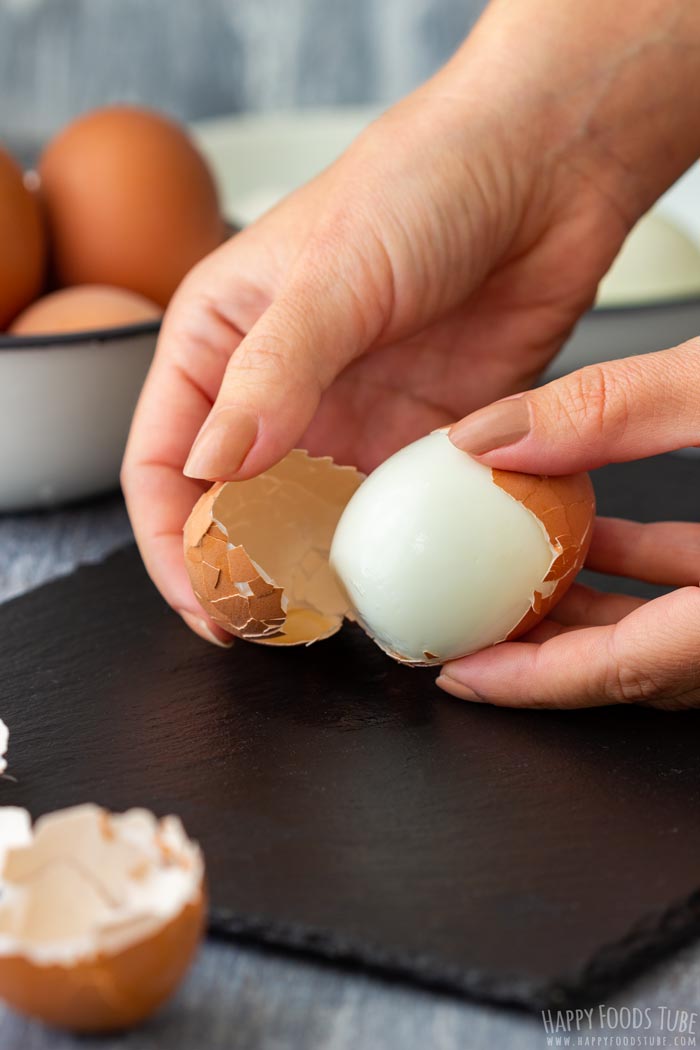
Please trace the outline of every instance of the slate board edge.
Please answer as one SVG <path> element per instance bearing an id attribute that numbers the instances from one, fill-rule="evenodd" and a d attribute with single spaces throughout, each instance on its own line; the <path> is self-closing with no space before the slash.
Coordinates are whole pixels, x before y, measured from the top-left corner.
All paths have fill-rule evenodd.
<path id="1" fill-rule="evenodd" d="M 656 914 L 645 917 L 621 938 L 600 948 L 580 970 L 561 981 L 535 981 L 514 973 L 495 978 L 487 971 L 446 966 L 427 955 L 418 954 L 399 956 L 366 942 L 359 943 L 332 933 L 299 924 L 272 922 L 260 917 L 238 915 L 216 907 L 210 910 L 209 935 L 301 955 L 328 963 L 376 974 L 390 980 L 395 979 L 485 1002 L 536 1011 L 594 1004 L 664 958 L 700 936 L 700 892 L 698 888 L 685 899 Z"/>
<path id="2" fill-rule="evenodd" d="M 446 966 L 428 955 L 405 953 L 402 958 L 367 941 L 360 942 L 302 924 L 271 921 L 261 916 L 242 915 L 217 907 L 209 908 L 209 935 L 229 939 L 280 952 L 290 952 L 320 962 L 368 972 L 389 980 L 393 979 L 498 1005 L 519 1007 L 531 1011 L 589 1004 L 633 978 L 700 936 L 700 891 L 699 887 L 687 897 L 660 912 L 650 914 L 634 925 L 624 936 L 598 949 L 581 969 L 562 981 L 533 980 L 516 973 L 496 977 L 484 970 Z M 66 576 L 82 575 L 134 551 L 136 544 L 127 544 L 99 559 L 78 564 L 71 572 L 46 581 L 0 605 L 20 604 L 40 591 L 64 580 Z"/>

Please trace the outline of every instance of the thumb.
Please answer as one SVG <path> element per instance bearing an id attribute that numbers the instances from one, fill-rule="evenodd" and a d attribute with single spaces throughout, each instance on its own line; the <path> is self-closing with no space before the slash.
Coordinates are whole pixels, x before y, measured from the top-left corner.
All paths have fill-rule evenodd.
<path id="1" fill-rule="evenodd" d="M 251 477 L 273 465 L 297 443 L 311 421 L 323 393 L 340 371 L 371 342 L 381 328 L 381 320 L 372 325 L 358 305 L 372 298 L 353 291 L 351 281 L 313 265 L 294 276 L 245 337 L 230 358 L 215 402 L 196 439 L 183 472 L 188 476 L 212 481 Z"/>
<path id="2" fill-rule="evenodd" d="M 489 405 L 454 424 L 448 434 L 455 445 L 491 466 L 530 473 L 561 474 L 591 469 L 605 464 L 646 457 L 700 442 L 700 337 L 668 350 L 588 366 L 546 385 Z"/>

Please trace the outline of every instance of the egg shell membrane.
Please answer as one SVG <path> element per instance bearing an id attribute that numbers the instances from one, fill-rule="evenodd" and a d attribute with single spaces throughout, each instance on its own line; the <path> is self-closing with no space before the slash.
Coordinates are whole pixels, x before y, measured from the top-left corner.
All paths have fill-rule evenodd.
<path id="1" fill-rule="evenodd" d="M 535 590 L 530 609 L 504 640 L 512 640 L 527 632 L 543 619 L 565 594 L 585 562 L 592 537 L 592 528 L 595 515 L 595 498 L 592 484 L 587 474 L 544 477 L 492 469 L 493 482 L 527 508 L 541 523 L 556 556 L 543 583 L 558 581 L 548 595 Z"/>
<path id="2" fill-rule="evenodd" d="M 91 1033 L 122 1030 L 140 1023 L 157 1010 L 173 993 L 189 968 L 204 932 L 205 920 L 205 895 L 200 889 L 198 897 L 158 931 L 143 941 L 126 948 L 114 955 L 100 954 L 72 965 L 41 965 L 20 955 L 0 956 L 0 996 L 14 1010 L 52 1026 L 76 1032 Z"/>
<path id="3" fill-rule="evenodd" d="M 3 892 L 0 898 L 0 997 L 16 1010 L 51 1025 L 85 1033 L 127 1028 L 149 1016 L 173 993 L 189 967 L 204 931 L 205 909 L 202 856 L 196 844 L 188 840 L 179 821 L 171 816 L 159 821 L 148 811 L 136 809 L 115 817 L 96 806 L 86 804 L 40 818 L 33 832 L 28 812 L 14 807 L 0 807 L 0 856 Z"/>
<path id="4" fill-rule="evenodd" d="M 303 450 L 293 450 L 283 461 L 257 477 L 243 482 L 219 482 L 202 495 L 183 529 L 185 561 L 195 595 L 213 621 L 235 636 L 266 645 L 307 645 L 337 633 L 350 611 L 328 562 L 332 538 L 343 509 L 365 477 L 353 467 L 337 466 L 329 457 L 315 458 Z"/>

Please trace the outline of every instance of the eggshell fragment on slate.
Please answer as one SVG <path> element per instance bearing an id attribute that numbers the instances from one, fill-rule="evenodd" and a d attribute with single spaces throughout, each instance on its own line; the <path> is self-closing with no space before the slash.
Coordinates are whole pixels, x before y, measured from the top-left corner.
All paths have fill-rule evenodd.
<path id="1" fill-rule="evenodd" d="M 94 805 L 84 805 L 40 817 L 33 829 L 28 812 L 15 807 L 0 807 L 0 862 L 2 885 L 0 900 L 0 997 L 16 1010 L 44 1023 L 82 1033 L 125 1029 L 145 1019 L 173 993 L 188 969 L 203 932 L 205 911 L 204 866 L 200 848 L 187 837 L 179 820 L 173 816 L 158 820 L 149 812 L 138 808 L 115 816 Z"/>
<path id="2" fill-rule="evenodd" d="M 355 468 L 336 465 L 329 457 L 315 458 L 303 450 L 296 450 L 260 476 L 241 482 L 217 483 L 200 498 L 184 528 L 185 560 L 194 592 L 210 618 L 235 636 L 265 645 L 307 645 L 337 633 L 348 611 L 347 602 L 327 561 L 335 527 L 346 504 L 364 478 Z"/>

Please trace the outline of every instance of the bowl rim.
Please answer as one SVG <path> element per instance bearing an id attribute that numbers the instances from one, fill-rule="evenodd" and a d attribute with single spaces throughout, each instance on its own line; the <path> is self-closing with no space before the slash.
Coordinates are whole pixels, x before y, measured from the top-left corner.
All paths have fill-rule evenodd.
<path id="1" fill-rule="evenodd" d="M 23 335 L 10 335 L 0 332 L 0 353 L 4 350 L 28 350 L 79 345 L 89 343 L 105 345 L 115 341 L 147 335 L 157 335 L 162 324 L 162 318 L 125 325 L 51 334 Z M 627 314 L 640 311 L 644 312 L 659 311 L 688 307 L 700 308 L 700 295 L 692 295 L 680 297 L 644 301 L 636 303 L 619 303 L 599 305 L 587 311 L 582 317 L 595 319 L 612 314 Z"/>
<path id="2" fill-rule="evenodd" d="M 127 325 L 80 330 L 75 332 L 62 332 L 53 334 L 19 335 L 0 333 L 0 351 L 21 349 L 25 350 L 42 349 L 49 347 L 63 347 L 89 343 L 105 345 L 118 340 L 145 335 L 158 335 L 162 322 L 162 318 L 128 324 Z"/>

